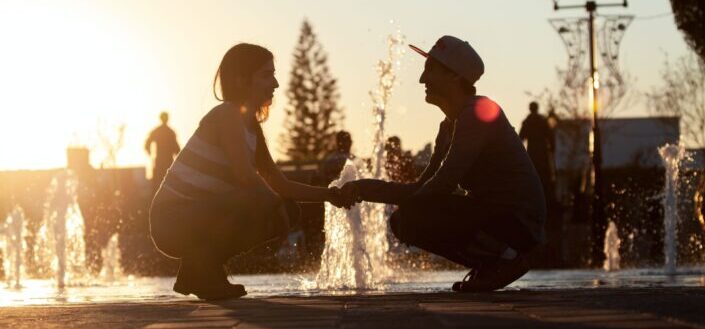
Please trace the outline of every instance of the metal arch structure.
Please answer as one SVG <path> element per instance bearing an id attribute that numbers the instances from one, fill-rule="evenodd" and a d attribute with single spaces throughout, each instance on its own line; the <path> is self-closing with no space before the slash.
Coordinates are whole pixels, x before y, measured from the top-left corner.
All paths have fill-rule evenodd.
<path id="1" fill-rule="evenodd" d="M 588 43 L 587 20 L 584 18 L 555 18 L 548 21 L 560 37 L 566 49 L 568 57 L 568 61 L 566 69 L 562 71 L 565 85 L 574 86 L 574 83 L 582 84 L 589 79 L 589 71 L 584 67 L 587 60 L 588 51 L 587 47 Z"/>
<path id="2" fill-rule="evenodd" d="M 570 18 L 557 18 L 547 19 L 561 39 L 565 47 L 568 57 L 566 69 L 560 70 L 564 79 L 564 85 L 573 88 L 581 88 L 586 85 L 591 77 L 588 57 L 589 53 L 589 42 L 588 19 L 583 17 L 574 17 Z M 635 17 L 632 15 L 599 15 L 599 26 L 596 35 L 599 46 L 600 65 L 596 68 L 599 73 L 600 85 L 618 88 L 624 84 L 624 75 L 619 66 L 619 50 L 624 34 Z M 611 99 L 622 95 L 605 95 L 603 90 L 603 96 L 608 96 L 603 104 L 607 105 Z"/>
<path id="3" fill-rule="evenodd" d="M 624 79 L 621 71 L 619 68 L 619 51 L 622 39 L 628 27 L 634 19 L 634 15 L 601 15 L 597 16 L 604 19 L 600 28 L 597 36 L 601 46 L 600 57 L 604 66 L 609 73 L 606 83 L 615 83 L 619 85 L 624 84 Z"/>

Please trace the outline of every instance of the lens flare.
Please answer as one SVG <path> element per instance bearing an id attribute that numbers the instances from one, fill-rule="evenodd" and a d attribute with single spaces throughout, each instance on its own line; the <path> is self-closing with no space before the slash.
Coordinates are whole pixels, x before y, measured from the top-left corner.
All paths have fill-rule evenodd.
<path id="1" fill-rule="evenodd" d="M 476 102 L 475 107 L 475 114 L 478 119 L 484 122 L 492 122 L 496 120 L 499 115 L 500 109 L 498 105 L 490 99 L 486 98 L 481 98 Z"/>

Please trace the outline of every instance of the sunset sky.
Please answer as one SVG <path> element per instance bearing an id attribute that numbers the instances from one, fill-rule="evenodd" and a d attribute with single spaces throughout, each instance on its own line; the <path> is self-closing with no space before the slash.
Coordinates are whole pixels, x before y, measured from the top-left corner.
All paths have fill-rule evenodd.
<path id="1" fill-rule="evenodd" d="M 145 165 L 148 159 L 142 147 L 147 134 L 158 122 L 158 113 L 165 110 L 172 114 L 171 124 L 183 145 L 202 117 L 216 102 L 211 93 L 212 78 L 225 50 L 239 42 L 257 43 L 273 51 L 281 88 L 277 90 L 271 116 L 264 127 L 272 150 L 277 150 L 283 120 L 292 51 L 297 40 L 302 19 L 308 18 L 329 56 L 330 69 L 338 81 L 346 119 L 343 126 L 352 133 L 355 153 L 368 156 L 372 139 L 369 90 L 376 86 L 375 62 L 386 55 L 385 37 L 399 28 L 409 42 L 428 50 L 439 36 L 450 34 L 469 41 L 483 58 L 487 70 L 477 85 L 479 93 L 498 101 L 516 128 L 526 114 L 530 98 L 525 92 L 556 86 L 555 68 L 566 64 L 565 48 L 547 18 L 582 16 L 583 10 L 553 12 L 551 0 L 324 1 L 238 1 L 230 0 L 186 1 L 152 0 L 18 1 L 0 0 L 0 110 L 2 114 L 0 133 L 0 170 L 53 168 L 65 166 L 65 148 L 69 145 L 85 145 L 93 150 L 92 164 L 97 166 L 103 157 L 99 131 L 109 139 L 119 125 L 125 124 L 125 144 L 118 156 L 118 165 Z M 621 50 L 621 66 L 636 79 L 633 106 L 619 112 L 619 116 L 643 116 L 648 114 L 640 94 L 659 85 L 659 75 L 666 53 L 673 59 L 688 52 L 681 33 L 677 31 L 672 16 L 649 17 L 670 12 L 669 0 L 632 0 L 627 7 L 599 11 L 605 14 L 630 14 L 638 16 L 625 34 Z M 405 148 L 416 150 L 433 139 L 442 116 L 439 110 L 424 103 L 424 90 L 418 82 L 424 59 L 410 51 L 404 55 L 388 117 L 387 133 L 400 135 Z M 576 4 L 582 1 L 561 1 L 560 4 Z"/>

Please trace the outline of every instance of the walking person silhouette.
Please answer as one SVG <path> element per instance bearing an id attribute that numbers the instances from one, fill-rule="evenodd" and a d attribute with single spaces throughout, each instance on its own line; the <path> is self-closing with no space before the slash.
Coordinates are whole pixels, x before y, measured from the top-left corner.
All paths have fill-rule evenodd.
<path id="1" fill-rule="evenodd" d="M 550 126 L 547 118 L 539 113 L 539 106 L 537 102 L 531 102 L 529 106 L 530 114 L 523 120 L 519 135 L 522 140 L 526 141 L 527 152 L 538 174 L 542 184 L 547 201 L 553 201 L 554 179 L 554 173 L 553 154 L 555 147 L 554 133 Z"/>
<path id="2" fill-rule="evenodd" d="M 155 191 L 161 183 L 168 169 L 171 165 L 175 156 L 179 153 L 180 149 L 175 132 L 168 126 L 169 114 L 163 111 L 160 115 L 161 125 L 152 130 L 145 142 L 144 149 L 151 157 L 154 152 L 154 161 L 152 171 L 152 182 Z M 155 151 L 152 153 L 152 145 L 155 144 Z"/>

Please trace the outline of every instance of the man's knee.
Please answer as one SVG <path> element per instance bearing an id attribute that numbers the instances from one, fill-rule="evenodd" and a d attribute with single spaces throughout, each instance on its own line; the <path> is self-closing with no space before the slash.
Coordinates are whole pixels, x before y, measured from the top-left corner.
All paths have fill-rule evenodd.
<path id="1" fill-rule="evenodd" d="M 413 226 L 414 219 L 409 214 L 409 208 L 404 206 L 405 205 L 400 205 L 398 209 L 391 215 L 390 220 L 390 227 L 395 237 L 401 242 L 408 244 L 414 244 L 416 241 L 416 231 Z"/>
<path id="2" fill-rule="evenodd" d="M 390 217 L 390 226 L 391 230 L 395 237 L 401 241 L 402 240 L 401 235 L 400 227 L 401 223 L 401 214 L 399 210 L 397 209 L 398 210 L 394 211 Z"/>

